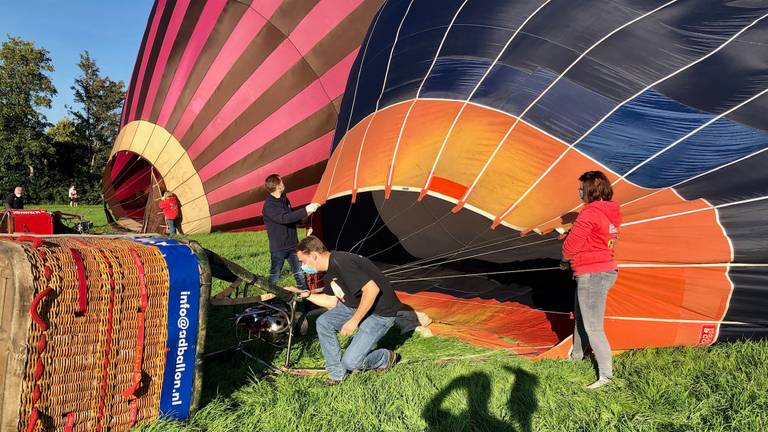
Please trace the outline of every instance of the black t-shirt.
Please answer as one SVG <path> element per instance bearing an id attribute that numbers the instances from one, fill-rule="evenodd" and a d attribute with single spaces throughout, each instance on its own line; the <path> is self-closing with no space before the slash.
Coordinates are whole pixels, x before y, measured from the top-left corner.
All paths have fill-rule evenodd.
<path id="1" fill-rule="evenodd" d="M 324 293 L 331 295 L 335 295 L 348 307 L 355 308 L 359 306 L 362 295 L 362 287 L 373 279 L 380 291 L 371 309 L 372 313 L 385 317 L 395 316 L 402 306 L 394 291 L 386 277 L 375 264 L 368 259 L 355 254 L 344 252 L 332 252 L 330 257 L 328 270 L 323 279 L 325 283 Z"/>

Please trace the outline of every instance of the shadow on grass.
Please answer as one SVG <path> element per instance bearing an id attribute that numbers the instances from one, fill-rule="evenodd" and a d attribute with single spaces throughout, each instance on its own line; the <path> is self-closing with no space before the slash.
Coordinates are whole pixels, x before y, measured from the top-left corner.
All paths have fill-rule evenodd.
<path id="1" fill-rule="evenodd" d="M 234 317 L 243 307 L 224 306 L 210 309 L 208 316 L 208 328 L 206 338 L 206 353 L 210 354 L 205 358 L 203 390 L 201 401 L 201 407 L 219 397 L 229 397 L 240 388 L 248 385 L 254 379 L 262 379 L 268 374 L 267 370 L 257 362 L 236 350 L 226 350 L 237 345 L 234 326 Z M 291 367 L 300 367 L 301 360 L 306 354 L 312 357 L 320 354 L 311 350 L 317 337 L 315 325 L 316 318 L 326 310 L 314 309 L 306 313 L 305 317 L 308 321 L 307 335 L 301 336 L 297 335 L 292 345 Z M 244 346 L 247 352 L 267 363 L 278 365 L 283 365 L 285 361 L 285 351 L 263 343 L 255 342 Z M 413 330 L 402 334 L 398 328 L 392 328 L 379 342 L 377 346 L 397 351 L 413 334 Z M 342 348 L 346 347 L 352 338 L 342 338 Z M 322 367 L 319 363 L 316 367 Z"/>
<path id="2" fill-rule="evenodd" d="M 211 307 L 208 314 L 206 341 L 206 354 L 203 373 L 203 391 L 201 397 L 201 407 L 219 397 L 229 397 L 242 387 L 249 385 L 253 380 L 266 378 L 273 372 L 249 356 L 253 356 L 268 364 L 283 366 L 286 360 L 285 338 L 278 348 L 263 341 L 255 340 L 242 345 L 248 356 L 237 350 L 238 342 L 236 335 L 235 317 L 246 309 L 248 305 Z M 312 351 L 313 341 L 317 339 L 314 322 L 324 310 L 320 309 L 307 310 L 305 304 L 298 304 L 297 314 L 301 314 L 304 318 L 297 318 L 297 326 L 301 327 L 301 319 L 306 320 L 306 329 L 300 333 L 298 327 L 294 336 L 289 367 L 301 367 L 297 364 L 305 355 L 311 357 L 319 354 Z M 249 291 L 242 295 L 253 295 Z"/>
<path id="3" fill-rule="evenodd" d="M 414 332 L 412 330 L 405 333 L 401 333 L 400 329 L 396 327 L 392 327 L 378 342 L 378 348 L 385 348 L 393 351 L 397 351 L 413 336 Z"/>
<path id="4" fill-rule="evenodd" d="M 481 431 L 513 431 L 528 432 L 532 431 L 532 416 L 538 408 L 538 404 L 535 392 L 539 379 L 534 375 L 521 368 L 505 366 L 505 370 L 515 375 L 515 382 L 510 392 L 507 405 L 514 422 L 507 422 L 493 417 L 489 412 L 489 403 L 491 392 L 491 379 L 486 373 L 478 372 L 456 378 L 436 395 L 432 399 L 424 409 L 422 414 L 430 432 Z M 456 415 L 447 410 L 443 409 L 443 404 L 450 395 L 457 391 L 463 391 L 467 398 L 468 409 L 463 413 Z"/>
<path id="5" fill-rule="evenodd" d="M 235 334 L 234 318 L 237 312 L 241 311 L 243 307 L 227 306 L 211 308 L 208 314 L 206 341 L 206 356 L 204 362 L 203 377 L 203 388 L 200 406 L 204 406 L 218 397 L 228 397 L 242 387 L 247 385 L 255 378 L 263 377 L 266 372 L 265 368 L 234 349 L 237 345 Z M 251 343 L 245 346 L 248 352 L 269 363 L 276 361 L 277 353 L 275 349 L 265 344 Z"/>

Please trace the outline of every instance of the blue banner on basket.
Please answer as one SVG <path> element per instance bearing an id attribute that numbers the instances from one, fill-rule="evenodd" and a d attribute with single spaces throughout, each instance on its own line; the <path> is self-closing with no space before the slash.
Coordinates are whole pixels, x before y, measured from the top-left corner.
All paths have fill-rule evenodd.
<path id="1" fill-rule="evenodd" d="M 196 348 L 199 328 L 200 286 L 200 276 L 197 258 L 188 245 L 172 240 L 160 238 L 141 238 L 136 241 L 157 247 L 164 257 L 169 271 L 168 315 L 165 370 L 163 378 L 160 402 L 160 412 L 161 416 L 179 420 L 188 419 L 191 402 L 196 364 Z"/>

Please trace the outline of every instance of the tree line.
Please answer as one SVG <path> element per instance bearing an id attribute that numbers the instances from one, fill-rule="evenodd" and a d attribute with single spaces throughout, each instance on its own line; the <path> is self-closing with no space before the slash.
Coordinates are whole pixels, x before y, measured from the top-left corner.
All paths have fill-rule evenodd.
<path id="1" fill-rule="evenodd" d="M 58 92 L 50 78 L 55 69 L 47 50 L 21 38 L 8 35 L 0 46 L 0 197 L 11 192 L 15 186 L 24 186 L 28 203 L 57 203 L 68 202 L 67 191 L 72 184 L 76 185 L 81 203 L 101 203 L 101 177 L 119 126 L 121 110 L 125 96 L 124 81 L 114 81 L 101 73 L 97 64 L 87 51 L 81 53 L 78 65 L 80 72 L 70 89 L 73 93 L 74 106 L 67 106 L 67 116 L 54 124 L 48 121 L 42 110 L 51 107 L 52 99 Z"/>

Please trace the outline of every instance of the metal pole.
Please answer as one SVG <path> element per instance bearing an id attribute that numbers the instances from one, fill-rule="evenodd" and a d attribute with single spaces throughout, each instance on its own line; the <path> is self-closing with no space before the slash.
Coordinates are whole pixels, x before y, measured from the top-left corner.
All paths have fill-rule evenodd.
<path id="1" fill-rule="evenodd" d="M 290 316 L 288 334 L 288 339 L 286 353 L 286 357 L 284 365 L 285 368 L 288 368 L 290 360 L 290 356 L 294 329 L 294 324 L 296 305 L 296 301 L 295 297 L 289 304 L 290 310 Z"/>

